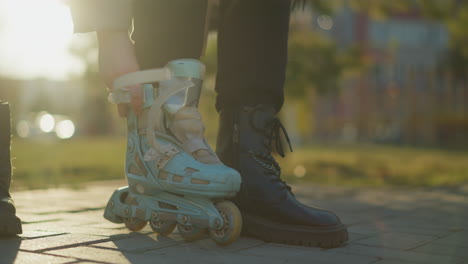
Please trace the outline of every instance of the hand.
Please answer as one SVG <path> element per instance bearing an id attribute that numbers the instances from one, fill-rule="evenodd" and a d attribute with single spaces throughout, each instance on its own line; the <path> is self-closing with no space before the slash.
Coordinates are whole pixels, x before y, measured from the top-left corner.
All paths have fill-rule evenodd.
<path id="1" fill-rule="evenodd" d="M 99 52 L 99 69 L 101 77 L 108 88 L 112 91 L 114 80 L 119 77 L 128 73 L 139 71 L 140 69 L 135 55 L 134 46 L 127 32 L 98 32 Z M 142 85 L 134 85 L 128 88 L 131 95 L 131 105 L 134 112 L 138 115 L 141 113 L 143 102 L 143 90 Z M 118 104 L 119 116 L 127 116 L 127 105 L 123 104 Z"/>

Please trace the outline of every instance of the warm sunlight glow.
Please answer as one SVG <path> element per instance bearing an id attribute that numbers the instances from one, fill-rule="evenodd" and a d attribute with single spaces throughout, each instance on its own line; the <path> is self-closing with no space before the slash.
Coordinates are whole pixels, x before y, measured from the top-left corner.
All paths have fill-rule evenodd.
<path id="1" fill-rule="evenodd" d="M 66 79 L 71 73 L 79 74 L 84 70 L 84 66 L 81 61 L 69 53 L 68 49 L 71 42 L 73 31 L 73 27 L 69 9 L 59 0 L 0 0 L 0 75 L 6 75 L 18 78 L 33 78 Z"/>

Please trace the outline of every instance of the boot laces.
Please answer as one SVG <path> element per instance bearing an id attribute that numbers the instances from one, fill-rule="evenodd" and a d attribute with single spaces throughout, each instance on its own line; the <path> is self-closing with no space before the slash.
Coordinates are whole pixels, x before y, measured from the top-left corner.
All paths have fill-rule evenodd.
<path id="1" fill-rule="evenodd" d="M 253 151 L 251 157 L 268 170 L 264 172 L 267 175 L 271 176 L 271 182 L 277 182 L 281 183 L 283 189 L 287 189 L 291 192 L 291 187 L 287 183 L 281 179 L 281 169 L 278 163 L 272 155 L 273 150 L 272 147 L 274 146 L 276 151 L 281 157 L 285 157 L 281 134 L 283 134 L 288 144 L 289 148 L 291 152 L 293 151 L 290 140 L 289 136 L 284 126 L 278 118 L 274 117 L 269 121 L 266 124 L 264 128 L 260 128 L 253 124 L 253 128 L 265 136 L 265 139 L 263 143 L 264 147 L 261 151 Z"/>

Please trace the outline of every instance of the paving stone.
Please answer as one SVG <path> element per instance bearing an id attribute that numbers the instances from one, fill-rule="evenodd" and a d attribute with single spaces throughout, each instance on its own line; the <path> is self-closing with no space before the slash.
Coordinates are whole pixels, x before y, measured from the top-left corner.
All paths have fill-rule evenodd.
<path id="1" fill-rule="evenodd" d="M 239 254 L 257 256 L 268 256 L 276 258 L 284 258 L 293 263 L 359 263 L 371 263 L 376 261 L 377 257 L 355 255 L 349 252 L 335 252 L 331 250 L 323 250 L 318 248 L 314 248 L 291 246 L 276 244 L 266 244 L 261 246 L 249 249 L 238 251 Z"/>
<path id="2" fill-rule="evenodd" d="M 362 225 L 357 225 L 349 226 L 348 228 L 348 232 L 356 233 L 358 234 L 370 236 L 368 235 L 376 235 L 376 234 L 388 232 L 388 230 L 384 224 L 378 226 L 370 224 L 360 224 Z"/>
<path id="3" fill-rule="evenodd" d="M 255 239 L 241 237 L 238 240 L 231 244 L 226 246 L 221 247 L 214 242 L 211 238 L 208 238 L 196 241 L 192 243 L 191 244 L 195 247 L 197 247 L 201 249 L 219 251 L 238 251 L 256 247 L 266 244 L 265 242 Z"/>
<path id="4" fill-rule="evenodd" d="M 91 261 L 95 261 L 115 263 L 132 263 L 126 256 L 127 255 L 131 256 L 134 254 L 124 253 L 114 250 L 109 250 L 90 247 L 80 246 L 81 247 L 70 248 L 58 250 L 54 250 L 53 253 L 57 255 L 71 257 L 75 258 L 80 259 L 79 263 L 86 262 L 87 260 Z M 157 263 L 153 258 L 153 263 Z M 139 262 L 132 262 L 137 263 Z"/>
<path id="5" fill-rule="evenodd" d="M 15 238 L 4 239 L 4 238 L 0 240 L 0 253 L 1 259 L 0 257 L 1 262 L 6 263 L 13 263 L 17 256 L 21 245 L 22 240 L 18 237 L 13 237 Z"/>
<path id="6" fill-rule="evenodd" d="M 353 225 L 348 228 L 349 232 L 354 232 L 360 234 L 374 235 L 376 234 L 396 232 L 397 233 L 404 233 L 418 235 L 425 235 L 437 237 L 444 237 L 453 233 L 452 229 L 449 227 L 439 228 L 435 227 L 419 226 L 418 225 L 412 226 L 408 226 L 407 220 L 403 218 L 399 218 L 398 221 L 394 220 L 382 221 L 378 222 L 374 222 L 363 224 Z M 400 224 L 400 221 L 405 223 Z"/>
<path id="7" fill-rule="evenodd" d="M 79 225 L 74 223 L 72 225 L 69 221 L 61 220 L 60 221 L 50 222 L 46 222 L 23 225 L 23 230 L 34 231 L 45 231 L 49 232 L 68 233 L 85 234 L 89 234 L 90 230 L 86 224 Z M 96 235 L 105 236 L 107 235 L 104 233 L 100 232 Z M 94 232 L 90 235 L 95 235 Z"/>
<path id="8" fill-rule="evenodd" d="M 349 253 L 358 255 L 374 257 L 381 259 L 398 260 L 410 262 L 429 264 L 442 264 L 440 263 L 448 264 L 453 263 L 457 263 L 462 260 L 457 257 L 444 256 L 436 255 L 432 255 L 424 253 L 411 251 L 407 251 L 385 248 L 379 247 L 375 247 L 359 245 L 354 244 L 344 247 L 331 250 L 334 252 Z"/>
<path id="9" fill-rule="evenodd" d="M 53 236 L 34 239 L 27 239 L 22 241 L 21 245 L 21 249 L 32 251 L 43 251 L 50 250 L 62 247 L 67 247 L 67 246 L 87 244 L 102 242 L 104 240 L 109 239 L 107 238 L 98 236 L 94 236 L 77 234 L 66 234 L 64 235 Z"/>
<path id="10" fill-rule="evenodd" d="M 113 182 L 94 183 L 79 190 L 57 189 L 19 192 L 13 194 L 18 208 L 18 214 L 23 220 L 23 236 L 10 239 L 0 239 L 0 264 L 6 257 L 18 259 L 17 263 L 26 263 L 35 257 L 33 263 L 92 263 L 96 261 L 115 263 L 279 263 L 374 263 L 382 264 L 393 263 L 409 264 L 414 263 L 468 263 L 467 258 L 468 232 L 465 225 L 468 214 L 468 187 L 466 194 L 438 190 L 381 188 L 375 189 L 317 185 L 293 186 L 297 197 L 306 204 L 322 207 L 336 212 L 349 227 L 350 240 L 345 247 L 326 250 L 312 248 L 265 243 L 259 240 L 248 238 L 242 238 L 227 247 L 220 247 L 207 236 L 201 240 L 190 243 L 185 242 L 177 231 L 166 237 L 158 237 L 148 226 L 139 232 L 131 232 L 125 228 L 123 224 L 114 224 L 102 218 L 103 210 L 109 197 L 115 189 L 126 184 L 124 180 Z"/>
<path id="11" fill-rule="evenodd" d="M 262 263 L 275 264 L 298 263 L 313 263 L 322 264 L 327 263 L 318 261 L 308 262 L 303 262 L 303 260 L 290 258 L 286 255 L 279 256 L 265 255 L 260 256 L 254 255 L 246 255 L 235 252 L 231 252 L 228 250 L 220 247 L 216 250 L 212 250 L 202 249 L 190 243 L 186 243 L 179 246 L 167 248 L 146 252 L 142 255 L 132 258 L 133 257 L 128 258 L 134 263 L 165 263 L 169 264 L 190 263 L 225 264 L 236 264 L 240 263 L 245 264 L 255 264 Z"/>
<path id="12" fill-rule="evenodd" d="M 402 227 L 390 225 L 385 221 L 380 221 L 376 222 L 366 223 L 364 224 L 352 225 L 348 227 L 348 231 L 351 232 L 360 234 L 365 235 L 376 235 L 386 233 L 396 232 L 405 233 L 413 233 L 417 234 L 422 233 L 421 235 L 430 235 L 437 236 L 433 234 L 442 235 L 440 236 L 449 234 L 449 231 L 445 230 L 435 229 L 437 230 L 423 229 L 419 233 L 417 228 L 414 230 L 410 228 L 406 227 Z M 423 231 L 426 231 L 430 234 L 427 234 Z"/>
<path id="13" fill-rule="evenodd" d="M 91 223 L 108 222 L 103 216 L 104 209 L 98 209 L 100 210 L 92 209 L 94 210 L 87 211 L 67 212 L 56 213 L 49 215 L 54 217 L 68 222 L 72 224 L 76 223 L 77 224 L 87 222 Z"/>
<path id="14" fill-rule="evenodd" d="M 54 236 L 67 234 L 65 233 L 57 232 L 41 231 L 37 231 L 25 229 L 23 229 L 23 233 L 20 235 L 19 236 L 24 239 L 34 239 L 38 238 Z"/>
<path id="15" fill-rule="evenodd" d="M 120 229 L 127 230 L 129 233 L 130 231 L 125 227 L 126 226 L 122 223 L 117 224 L 109 221 L 103 218 L 101 219 L 99 219 L 99 221 L 88 224 L 88 227 L 92 228 L 107 229 Z M 149 231 L 150 229 L 148 224 L 144 229 Z"/>
<path id="16" fill-rule="evenodd" d="M 1 263 L 7 263 L 30 264 L 35 264 L 42 263 L 55 264 L 64 263 L 72 261 L 76 261 L 76 259 L 73 259 L 69 257 L 66 257 L 52 256 L 44 254 L 34 253 L 19 251 L 20 252 L 15 252 L 16 254 L 13 259 L 9 259 L 9 257 L 2 254 L 1 259 Z"/>
<path id="17" fill-rule="evenodd" d="M 430 254 L 449 256 L 464 258 L 468 259 L 468 244 L 451 245 L 435 242 L 413 249 L 412 251 L 425 253 Z"/>
<path id="18" fill-rule="evenodd" d="M 455 232 L 447 237 L 441 238 L 435 241 L 435 242 L 443 244 L 458 246 L 463 245 L 468 245 L 468 231 L 461 231 L 459 232 Z"/>
<path id="19" fill-rule="evenodd" d="M 118 250 L 124 252 L 133 252 L 131 253 L 139 252 L 143 252 L 155 249 L 173 246 L 183 243 L 182 239 L 180 237 L 175 239 L 173 238 L 177 235 L 166 237 L 159 236 L 155 234 L 144 234 L 136 233 L 131 237 L 114 241 L 110 241 L 106 242 L 93 244 L 93 247 L 100 248 L 109 249 L 113 249 Z"/>
<path id="20" fill-rule="evenodd" d="M 464 228 L 468 215 L 458 215 L 454 213 L 448 213 L 439 211 L 439 212 L 435 211 L 433 214 L 419 213 L 405 217 L 408 223 L 414 226 L 416 225 L 435 226 L 442 228 Z M 457 210 L 461 210 L 459 206 Z"/>
<path id="21" fill-rule="evenodd" d="M 464 225 L 459 223 L 455 223 L 451 224 L 447 223 L 439 222 L 433 219 L 427 219 L 420 217 L 415 218 L 407 217 L 402 217 L 400 218 L 390 219 L 385 223 L 389 226 L 398 227 L 416 228 L 423 229 L 427 229 L 446 230 L 459 229 L 464 227 Z"/>
<path id="22" fill-rule="evenodd" d="M 398 249 L 406 250 L 411 249 L 416 247 L 427 243 L 436 239 L 436 237 L 423 235 L 418 235 L 402 233 L 382 233 L 378 235 L 370 238 L 360 240 L 355 243 L 366 245 L 375 246 Z"/>
<path id="23" fill-rule="evenodd" d="M 379 260 L 376 262 L 371 264 L 417 264 L 417 262 L 412 262 L 400 260 L 392 259 L 383 259 Z"/>
<path id="24" fill-rule="evenodd" d="M 7 239 L 4 238 L 0 239 L 0 263 L 35 263 L 62 263 L 71 261 L 77 259 L 64 258 L 60 257 L 56 257 L 43 254 L 28 252 L 20 251 L 24 249 L 24 241 L 19 237 L 16 237 Z"/>
<path id="25" fill-rule="evenodd" d="M 348 232 L 349 239 L 348 242 L 349 243 L 358 241 L 362 239 L 369 238 L 370 236 L 371 235 L 366 235 L 352 232 Z"/>
<path id="26" fill-rule="evenodd" d="M 86 247 L 58 250 L 52 251 L 56 254 L 74 257 L 79 257 L 85 255 L 94 260 L 118 263 L 181 263 L 185 262 L 193 264 L 195 259 L 197 263 L 262 263 L 262 261 L 269 261 L 264 263 L 285 263 L 285 261 L 266 257 L 262 257 L 238 255 L 230 253 L 234 250 L 239 249 L 239 245 L 233 244 L 227 247 L 212 247 L 211 243 L 203 241 L 199 241 L 192 243 L 177 244 L 177 246 L 167 247 L 175 244 L 160 243 L 156 245 L 148 240 L 142 240 L 138 237 L 138 241 L 121 240 L 122 244 L 118 243 L 111 245 L 112 242 L 96 244 L 91 247 Z M 131 242 L 138 245 L 132 246 Z"/>
<path id="27" fill-rule="evenodd" d="M 21 220 L 23 224 L 28 224 L 44 222 L 49 222 L 61 220 L 60 218 L 52 214 L 45 215 L 35 214 L 25 214 L 21 212 L 18 212 L 18 216 Z"/>
<path id="28" fill-rule="evenodd" d="M 68 221 L 62 220 L 54 222 L 37 223 L 33 224 L 23 225 L 23 232 L 30 232 L 69 233 L 87 235 L 93 235 L 105 237 L 109 237 L 115 235 L 121 235 L 123 236 L 131 234 L 132 232 L 126 228 L 125 228 L 123 224 L 113 224 L 106 220 L 104 219 L 97 219 L 96 222 L 88 223 L 83 223 L 75 222 L 69 223 Z M 152 233 L 153 231 L 148 227 L 139 232 L 144 233 Z M 113 225 L 108 225 L 108 223 L 112 224 Z"/>
<path id="29" fill-rule="evenodd" d="M 96 264 L 96 262 L 92 261 L 94 262 L 90 261 L 83 261 L 77 260 L 79 261 L 66 262 L 62 264 Z"/>

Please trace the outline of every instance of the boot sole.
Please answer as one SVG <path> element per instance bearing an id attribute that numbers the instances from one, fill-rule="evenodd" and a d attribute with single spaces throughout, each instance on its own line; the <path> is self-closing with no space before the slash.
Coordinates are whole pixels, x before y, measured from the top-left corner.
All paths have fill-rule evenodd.
<path id="1" fill-rule="evenodd" d="M 22 227 L 20 219 L 14 215 L 3 215 L 1 216 L 0 217 L 0 237 L 10 236 L 14 236 L 22 233 Z"/>
<path id="2" fill-rule="evenodd" d="M 333 248 L 342 246 L 348 239 L 347 227 L 342 224 L 330 227 L 316 227 L 300 226 L 280 224 L 260 217 L 244 214 L 243 217 L 243 229 L 242 231 L 244 235 L 250 236 L 269 242 L 293 245 L 326 248 Z"/>

